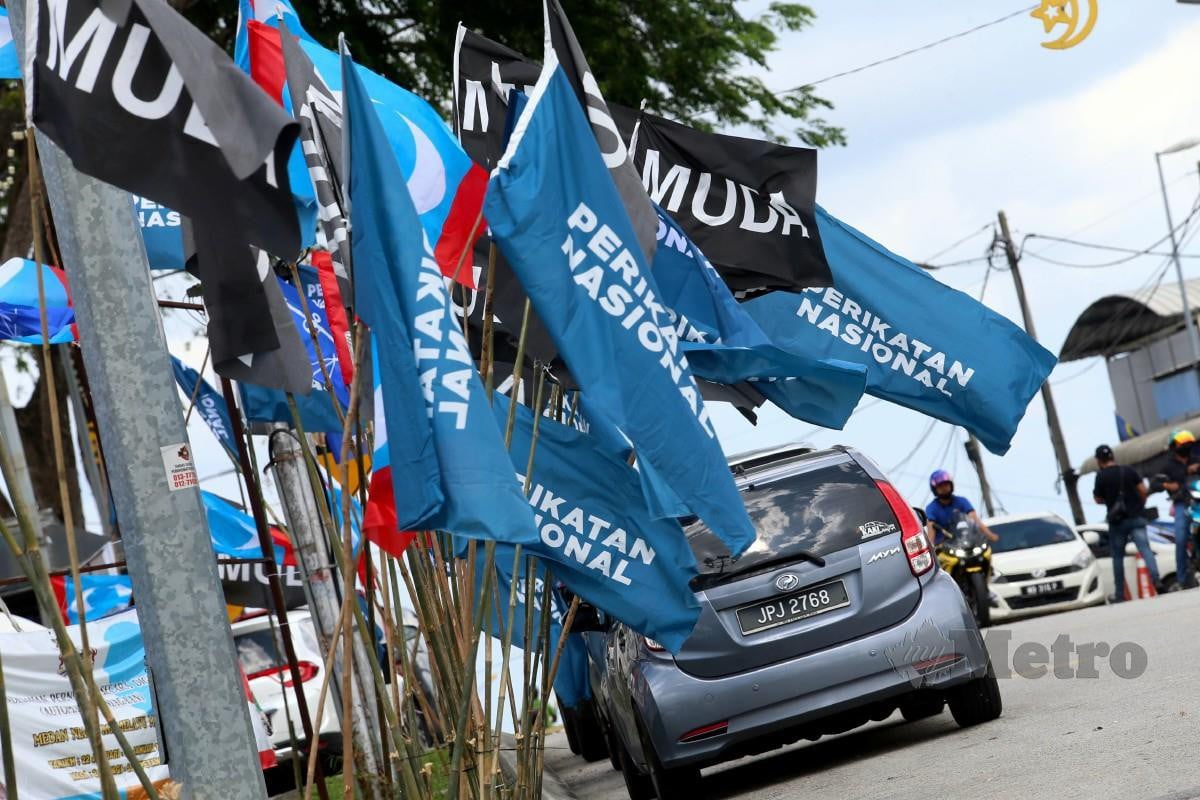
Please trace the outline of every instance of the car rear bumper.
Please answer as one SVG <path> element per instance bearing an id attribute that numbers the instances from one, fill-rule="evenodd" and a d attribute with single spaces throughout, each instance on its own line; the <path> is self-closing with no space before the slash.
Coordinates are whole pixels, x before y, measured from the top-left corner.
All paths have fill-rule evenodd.
<path id="1" fill-rule="evenodd" d="M 989 587 L 996 601 L 991 610 L 991 619 L 996 621 L 1080 608 L 1103 603 L 1105 599 L 1105 586 L 1101 579 L 1099 562 L 1094 562 L 1084 569 L 1051 578 L 1036 579 L 1013 583 L 993 583 Z M 1041 583 L 1049 580 L 1063 581 L 1062 591 L 1042 596 L 1028 596 L 1021 593 L 1024 587 Z"/>
<path id="2" fill-rule="evenodd" d="M 897 701 L 919 689 L 943 689 L 986 674 L 988 659 L 980 634 L 954 581 L 939 570 L 925 582 L 920 603 L 907 619 L 893 627 L 798 658 L 717 679 L 696 678 L 681 671 L 668 656 L 636 662 L 631 679 L 641 719 L 663 766 L 710 764 L 824 733 L 833 733 L 891 713 Z M 723 723 L 725 727 L 693 739 L 687 736 L 690 732 Z M 639 743 L 629 743 L 635 759 L 646 762 Z"/>

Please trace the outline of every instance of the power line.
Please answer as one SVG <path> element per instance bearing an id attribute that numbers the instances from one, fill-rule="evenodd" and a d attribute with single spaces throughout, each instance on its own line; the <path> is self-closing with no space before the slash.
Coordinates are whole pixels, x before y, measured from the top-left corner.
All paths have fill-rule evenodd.
<path id="1" fill-rule="evenodd" d="M 924 262 L 930 262 L 953 250 L 983 232 L 989 230 L 993 224 L 989 222 L 946 247 L 933 255 L 928 257 Z"/>
<path id="2" fill-rule="evenodd" d="M 1038 7 L 1037 5 L 1031 5 L 1018 10 L 1001 17 L 929 43 L 855 68 L 830 75 L 818 80 L 799 85 L 790 89 L 780 90 L 772 94 L 779 95 L 803 90 L 839 78 L 858 73 L 941 45 L 1003 22 L 1026 13 Z"/>
<path id="3" fill-rule="evenodd" d="M 1051 381 L 1051 386 L 1058 386 L 1074 380 L 1082 376 L 1091 370 L 1101 362 L 1097 360 L 1093 360 L 1089 365 L 1069 376 L 1056 381 Z"/>
<path id="4" fill-rule="evenodd" d="M 1043 234 L 1031 233 L 1026 236 L 1027 239 L 1037 238 L 1061 243 L 1065 243 L 1087 248 L 1141 255 L 1150 255 L 1166 257 L 1173 256 L 1168 252 L 1157 252 L 1146 249 L 1141 250 L 1089 242 Z M 1200 258 L 1200 255 L 1190 254 L 1180 254 L 1180 258 Z"/>

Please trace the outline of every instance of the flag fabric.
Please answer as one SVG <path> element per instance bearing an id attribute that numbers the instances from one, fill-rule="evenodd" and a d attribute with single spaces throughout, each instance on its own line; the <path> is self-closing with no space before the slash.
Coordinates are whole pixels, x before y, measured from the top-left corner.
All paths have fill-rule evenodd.
<path id="1" fill-rule="evenodd" d="M 10 24 L 7 8 L 0 8 L 0 79 L 9 79 L 22 80 L 20 65 L 20 61 Z"/>
<path id="2" fill-rule="evenodd" d="M 548 50 L 554 53 L 563 73 L 586 115 L 589 124 L 622 203 L 646 262 L 652 263 L 656 244 L 657 219 L 632 163 L 629 152 L 588 64 L 559 0 L 544 0 L 545 36 Z"/>
<path id="3" fill-rule="evenodd" d="M 360 65 L 354 65 L 355 72 L 365 86 L 407 186 L 442 273 L 467 286 L 475 286 L 469 255 L 477 238 L 486 230 L 486 222 L 480 215 L 488 174 L 468 157 L 436 110 L 421 98 Z M 265 70 L 277 69 L 275 76 L 260 75 L 260 82 L 284 88 L 293 60 L 276 59 L 273 50 L 283 51 L 273 21 L 262 22 L 248 21 L 245 34 L 250 65 L 262 54 Z M 343 92 L 343 80 L 337 54 L 301 35 L 298 48 L 308 57 L 319 86 L 335 101 Z M 343 112 L 340 101 L 334 108 L 321 101 L 312 107 L 321 123 L 318 130 L 333 138 L 326 124 L 341 127 L 336 115 Z M 324 140 L 325 156 L 334 173 L 341 176 L 345 167 L 340 164 L 340 146 Z"/>
<path id="4" fill-rule="evenodd" d="M 348 55 L 343 55 L 344 125 L 350 145 L 349 188 L 353 213 L 352 246 L 355 269 L 356 312 L 371 329 L 379 367 L 375 371 L 377 416 L 380 411 L 386 448 L 386 471 L 391 482 L 396 521 L 389 529 L 374 528 L 377 543 L 386 550 L 401 530 L 442 529 L 461 536 L 524 543 L 536 539 L 530 510 L 511 476 L 511 465 L 489 408 L 466 341 L 452 311 L 450 297 L 382 123 L 372 108 L 372 98 Z M 372 486 L 382 481 L 377 451 Z"/>
<path id="5" fill-rule="evenodd" d="M 557 647 L 568 610 L 567 605 L 556 586 L 547 584 L 548 572 L 546 565 L 535 559 L 521 558 L 514 573 L 515 547 L 499 542 L 495 547 L 493 570 L 493 589 L 495 597 L 505 598 L 514 597 L 511 637 L 512 645 L 530 653 L 542 651 L 541 620 L 548 613 L 550 622 L 546 646 L 552 650 Z M 581 658 L 586 660 L 586 649 L 580 636 L 568 636 L 553 688 L 564 704 L 571 708 L 591 695 L 586 671 L 579 669 Z M 508 605 L 492 603 L 485 629 L 498 639 L 503 639 L 508 615 Z M 484 580 L 487 570 L 484 549 L 478 547 L 476 555 L 476 574 L 475 603 L 483 597 Z M 534 631 L 526 631 L 526 615 L 527 582 L 532 582 Z M 517 590 L 512 594 L 514 579 Z"/>
<path id="6" fill-rule="evenodd" d="M 249 423 L 295 423 L 284 392 L 243 382 L 237 384 L 242 414 Z M 313 390 L 308 396 L 298 395 L 293 397 L 306 433 L 323 433 L 332 437 L 340 444 L 343 434 L 343 426 L 334 408 L 335 398 L 323 390 Z"/>
<path id="7" fill-rule="evenodd" d="M 71 576 L 55 576 L 50 579 L 64 621 L 70 625 L 80 624 L 81 612 L 88 623 L 124 610 L 131 607 L 133 591 L 129 575 L 116 575 L 93 573 L 83 573 L 79 575 L 82 603 L 76 594 L 74 581 Z"/>
<path id="8" fill-rule="evenodd" d="M 296 286 L 289 281 L 279 278 L 279 287 L 289 311 L 298 330 L 310 364 L 312 389 L 328 391 L 325 380 L 328 375 L 330 385 L 343 410 L 349 407 L 349 394 L 347 383 L 343 378 L 336 340 L 329 318 L 323 289 L 316 270 L 308 266 L 302 265 L 297 268 L 300 285 Z"/>
<path id="9" fill-rule="evenodd" d="M 866 368 L 862 365 L 833 359 L 817 359 L 775 346 L 744 308 L 738 304 L 711 264 L 676 222 L 661 209 L 657 209 L 660 221 L 659 244 L 652 270 L 680 341 L 695 375 L 727 386 L 750 380 L 753 388 L 793 417 L 830 428 L 842 428 L 864 392 Z"/>
<path id="10" fill-rule="evenodd" d="M 688 583 L 697 573 L 694 557 L 679 523 L 673 519 L 653 519 L 645 502 L 637 471 L 586 434 L 548 419 L 540 419 L 528 499 L 540 537 L 537 543 L 527 546 L 527 552 L 547 560 L 555 577 L 583 599 L 676 653 L 689 636 L 699 616 L 699 604 Z M 533 438 L 533 412 L 525 406 L 517 406 L 510 453 L 519 485 L 523 485 Z M 511 400 L 495 394 L 492 408 L 499 425 L 506 421 Z"/>
<path id="11" fill-rule="evenodd" d="M 1118 436 L 1118 440 L 1121 442 L 1127 441 L 1140 435 L 1140 433 L 1133 428 L 1131 424 L 1124 419 L 1119 413 L 1114 412 L 1116 421 Z"/>
<path id="12" fill-rule="evenodd" d="M 253 517 L 224 498 L 207 491 L 201 491 L 202 500 L 209 526 L 214 553 L 237 558 L 263 558 L 263 553 L 259 542 L 256 524 Z M 295 554 L 290 539 L 284 531 L 274 526 L 271 530 L 274 550 L 273 555 L 277 563 L 284 566 L 296 566 Z"/>
<path id="13" fill-rule="evenodd" d="M 39 345 L 42 341 L 41 308 L 38 287 L 38 264 L 27 259 L 13 258 L 0 265 L 0 340 Z M 43 265 L 41 269 L 46 306 L 47 327 L 51 345 L 70 342 L 76 339 L 74 311 L 72 307 L 66 277 L 61 269 Z"/>
<path id="14" fill-rule="evenodd" d="M 237 453 L 237 445 L 234 439 L 232 421 L 224 396 L 204 380 L 201 375 L 178 359 L 172 356 L 172 368 L 177 383 L 186 398 L 195 398 L 195 409 L 220 443 L 231 454 Z"/>
<path id="15" fill-rule="evenodd" d="M 739 297 L 774 289 L 797 290 L 834 284 L 814 214 L 817 179 L 817 150 L 700 131 L 656 116 L 621 109 L 617 113 L 622 129 L 636 128 L 631 139 L 632 159 L 649 198 L 669 213 L 710 260 L 723 279 Z"/>
<path id="16" fill-rule="evenodd" d="M 179 213 L 149 199 L 133 195 L 135 213 L 138 218 L 150 270 L 183 270 L 186 266 L 186 259 L 184 254 L 182 217 Z"/>
<path id="17" fill-rule="evenodd" d="M 286 166 L 298 133 L 298 125 L 251 81 L 218 46 L 162 0 L 84 0 L 70 3 L 37 0 L 27 21 L 31 35 L 33 85 L 27 93 L 28 117 L 67 153 L 78 170 L 218 227 L 228 238 L 260 246 L 282 257 L 294 258 L 301 247 L 300 222 L 292 201 Z"/>
<path id="18" fill-rule="evenodd" d="M 258 38 L 272 35 L 280 41 L 289 99 L 293 113 L 300 124 L 302 145 L 307 169 L 317 197 L 321 237 L 318 242 L 329 253 L 334 273 L 340 278 L 348 280 L 349 243 L 343 202 L 341 196 L 342 184 L 341 159 L 342 147 L 340 99 L 325 83 L 317 73 L 311 61 L 301 48 L 298 40 L 289 30 L 277 30 L 264 25 L 256 25 L 252 35 Z"/>
<path id="19" fill-rule="evenodd" d="M 333 266 L 332 259 L 328 251 L 316 250 L 311 253 L 312 264 L 317 273 L 318 279 L 325 302 L 325 311 L 334 340 L 335 349 L 339 363 L 342 379 L 348 387 L 352 383 L 354 371 L 353 356 L 353 345 L 349 317 L 347 313 L 341 286 Z"/>
<path id="20" fill-rule="evenodd" d="M 837 285 L 798 293 L 777 292 L 745 303 L 744 307 L 774 342 L 791 350 L 866 364 L 868 393 L 972 431 L 992 453 L 1005 454 L 1028 405 L 1056 363 L 1056 358 L 1013 323 L 969 296 L 940 283 L 911 262 L 895 254 L 817 206 L 817 220 Z"/>
<path id="21" fill-rule="evenodd" d="M 310 361 L 293 316 L 289 310 L 272 269 L 270 256 L 263 249 L 253 250 L 209 223 L 196 221 L 192 227 L 195 255 L 194 270 L 201 281 L 201 291 L 209 321 L 207 331 L 215 372 L 230 379 L 303 395 L 312 392 Z"/>
<path id="22" fill-rule="evenodd" d="M 490 183 L 485 211 L 495 237 L 593 409 L 622 430 L 636 448 L 639 460 L 653 465 L 683 499 L 737 555 L 754 541 L 755 533 L 738 494 L 696 384 L 630 222 L 569 81 L 550 50 L 543 72 Z"/>

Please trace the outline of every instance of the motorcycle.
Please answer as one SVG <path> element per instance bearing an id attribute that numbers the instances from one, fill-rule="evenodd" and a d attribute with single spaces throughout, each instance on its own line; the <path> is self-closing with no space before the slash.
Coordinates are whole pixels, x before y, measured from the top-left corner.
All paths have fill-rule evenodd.
<path id="1" fill-rule="evenodd" d="M 967 516 L 960 513 L 953 524 L 953 531 L 937 525 L 945 538 L 937 547 L 937 554 L 940 566 L 957 582 L 978 625 L 982 628 L 990 624 L 990 598 L 988 586 L 992 572 L 992 551 L 990 543 L 977 523 Z"/>

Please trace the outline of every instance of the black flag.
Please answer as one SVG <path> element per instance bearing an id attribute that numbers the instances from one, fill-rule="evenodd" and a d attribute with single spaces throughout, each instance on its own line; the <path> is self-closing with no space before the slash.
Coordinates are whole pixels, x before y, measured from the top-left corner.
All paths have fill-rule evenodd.
<path id="1" fill-rule="evenodd" d="M 596 140 L 633 227 L 647 264 L 652 264 L 657 243 L 658 218 L 632 165 L 629 152 L 565 14 L 558 0 L 544 0 L 546 37 L 549 45 L 569 80 L 585 111 Z"/>
<path id="2" fill-rule="evenodd" d="M 738 297 L 776 289 L 796 291 L 833 284 L 832 275 L 821 244 L 814 212 L 817 172 L 817 150 L 704 132 L 653 115 L 617 109 L 622 130 L 637 129 L 631 140 L 634 164 L 651 199 L 671 215 L 706 256 Z"/>
<path id="3" fill-rule="evenodd" d="M 161 203 L 196 220 L 216 225 L 233 239 L 258 245 L 282 257 L 294 258 L 300 250 L 299 222 L 288 185 L 286 164 L 297 135 L 298 125 L 241 71 L 221 49 L 162 0 L 37 0 L 27 26 L 37 34 L 28 112 L 35 125 L 60 146 L 82 172 Z"/>

